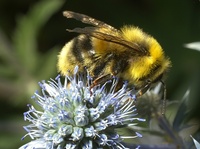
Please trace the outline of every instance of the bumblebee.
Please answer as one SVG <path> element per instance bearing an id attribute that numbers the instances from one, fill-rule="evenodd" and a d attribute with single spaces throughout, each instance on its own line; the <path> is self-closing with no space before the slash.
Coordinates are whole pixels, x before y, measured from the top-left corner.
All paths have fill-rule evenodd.
<path id="1" fill-rule="evenodd" d="M 151 86 L 153 84 L 159 81 L 163 82 L 162 81 L 163 76 L 168 70 L 171 66 L 171 63 L 168 57 L 166 57 L 162 48 L 158 42 L 151 36 L 144 32 L 139 28 L 135 26 L 124 26 L 121 28 L 119 30 L 101 21 L 95 19 L 86 15 L 77 13 L 70 11 L 64 11 L 63 15 L 68 18 L 72 18 L 92 26 L 81 28 L 76 28 L 71 30 L 67 28 L 67 31 L 81 34 L 67 43 L 62 49 L 58 56 L 58 64 L 57 64 L 59 72 L 63 75 L 70 74 L 68 73 L 73 72 L 74 67 L 77 65 L 79 66 L 79 71 L 82 72 L 86 68 L 91 76 L 94 77 L 93 85 L 100 84 L 110 79 L 114 76 L 118 77 L 122 80 L 127 80 L 129 84 L 134 86 L 137 91 L 138 89 L 138 95 L 144 94 Z"/>

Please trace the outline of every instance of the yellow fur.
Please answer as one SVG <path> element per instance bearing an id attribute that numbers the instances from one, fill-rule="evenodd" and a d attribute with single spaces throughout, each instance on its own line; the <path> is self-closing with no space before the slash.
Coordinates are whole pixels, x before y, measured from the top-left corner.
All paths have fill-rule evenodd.
<path id="1" fill-rule="evenodd" d="M 168 58 L 165 58 L 164 53 L 162 48 L 159 44 L 154 38 L 147 34 L 137 27 L 131 26 L 126 26 L 121 29 L 123 33 L 123 37 L 127 40 L 131 42 L 133 42 L 141 44 L 145 41 L 147 43 L 143 43 L 149 45 L 149 51 L 150 55 L 145 56 L 141 57 L 136 57 L 131 60 L 130 60 L 129 64 L 130 64 L 129 68 L 126 73 L 123 74 L 123 77 L 127 80 L 131 80 L 131 82 L 137 86 L 140 86 L 141 82 L 138 80 L 140 79 L 145 76 L 146 76 L 151 73 L 153 67 L 154 67 L 159 64 L 161 67 L 158 72 L 157 72 L 148 80 L 154 80 L 162 73 L 171 66 L 171 63 Z"/>
<path id="2" fill-rule="evenodd" d="M 143 32 L 142 31 L 142 30 L 137 27 L 131 26 L 125 26 L 121 28 L 121 30 L 123 34 L 122 34 L 124 38 L 125 39 L 129 41 L 135 42 L 139 42 L 145 39 L 144 38 L 145 33 Z"/>
<path id="3" fill-rule="evenodd" d="M 75 61 L 75 57 L 71 56 L 69 55 L 71 55 L 70 52 L 70 48 L 72 47 L 73 41 L 73 40 L 69 42 L 62 48 L 62 49 L 59 55 L 58 56 L 58 60 L 59 60 L 57 64 L 57 66 L 60 71 L 62 75 L 66 75 L 69 72 L 73 72 L 74 68 L 74 65 L 72 65 L 73 61 L 75 64 L 76 59 Z M 70 60 L 66 57 L 70 57 L 71 59 Z"/>

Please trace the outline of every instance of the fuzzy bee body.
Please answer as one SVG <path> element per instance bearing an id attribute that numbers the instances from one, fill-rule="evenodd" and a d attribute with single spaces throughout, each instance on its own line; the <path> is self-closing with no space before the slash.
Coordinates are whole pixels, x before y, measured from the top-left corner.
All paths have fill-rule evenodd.
<path id="1" fill-rule="evenodd" d="M 100 81 L 103 78 L 109 79 L 109 76 L 117 76 L 123 80 L 127 80 L 129 84 L 134 86 L 136 89 L 140 89 L 145 88 L 145 90 L 149 88 L 151 84 L 156 82 L 162 78 L 171 65 L 170 60 L 165 56 L 162 48 L 156 40 L 151 36 L 145 33 L 137 27 L 133 26 L 125 26 L 118 30 L 107 24 L 95 19 L 85 15 L 69 11 L 65 11 L 64 14 L 67 18 L 73 18 L 83 22 L 84 23 L 93 25 L 94 27 L 77 28 L 67 31 L 80 33 L 80 35 L 73 39 L 64 46 L 60 53 L 58 57 L 58 69 L 62 75 L 65 75 L 74 69 L 77 64 L 81 73 L 85 68 L 89 71 L 90 75 L 97 79 L 101 78 Z"/>

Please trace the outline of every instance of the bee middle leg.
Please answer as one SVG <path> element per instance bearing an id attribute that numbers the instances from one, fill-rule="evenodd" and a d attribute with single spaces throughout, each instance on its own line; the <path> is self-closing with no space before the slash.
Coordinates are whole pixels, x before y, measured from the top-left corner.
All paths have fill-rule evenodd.
<path id="1" fill-rule="evenodd" d="M 145 86 L 138 90 L 136 94 L 136 98 L 137 98 L 143 95 L 150 87 L 151 83 L 149 81 Z"/>

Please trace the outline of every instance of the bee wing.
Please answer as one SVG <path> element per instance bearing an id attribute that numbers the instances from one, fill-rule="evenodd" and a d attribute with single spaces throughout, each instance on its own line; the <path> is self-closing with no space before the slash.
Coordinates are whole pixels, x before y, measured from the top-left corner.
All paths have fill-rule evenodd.
<path id="1" fill-rule="evenodd" d="M 113 27 L 103 22 L 93 18 L 86 15 L 70 11 L 65 11 L 64 10 L 63 15 L 68 18 L 73 18 L 86 24 L 88 24 L 98 27 L 106 28 L 114 31 L 116 31 L 118 30 Z"/>
<path id="2" fill-rule="evenodd" d="M 85 34 L 99 39 L 102 40 L 115 43 L 126 47 L 131 50 L 127 52 L 133 53 L 137 53 L 139 55 L 145 55 L 147 51 L 146 50 L 141 48 L 138 44 L 129 42 L 130 41 L 125 40 L 121 37 L 118 35 L 116 35 L 116 32 L 113 32 L 109 30 L 105 29 L 105 32 L 98 29 L 100 28 L 97 27 L 87 27 L 83 28 L 77 28 L 70 30 L 71 29 L 67 29 L 67 31 L 72 32 L 80 33 L 81 34 Z M 120 33 L 120 31 L 118 30 L 116 31 Z"/>

